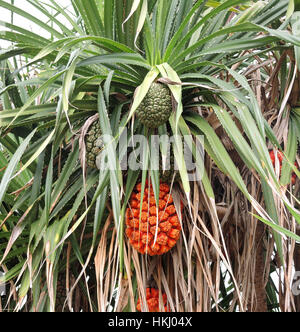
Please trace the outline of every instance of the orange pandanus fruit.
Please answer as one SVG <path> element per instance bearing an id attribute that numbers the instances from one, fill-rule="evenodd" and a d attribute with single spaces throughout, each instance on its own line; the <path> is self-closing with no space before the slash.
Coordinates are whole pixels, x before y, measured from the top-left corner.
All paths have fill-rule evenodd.
<path id="1" fill-rule="evenodd" d="M 143 197 L 141 197 L 141 191 L 142 185 L 138 184 L 132 194 L 129 207 L 126 212 L 126 234 L 130 240 L 130 244 L 141 254 L 147 254 L 151 256 L 160 255 L 164 254 L 171 250 L 176 244 L 180 237 L 181 229 L 181 225 L 174 204 L 169 185 L 163 183 L 160 184 L 159 203 L 157 208 L 156 201 L 152 187 L 146 184 L 145 192 Z M 139 212 L 142 205 L 142 213 Z"/>
<path id="2" fill-rule="evenodd" d="M 147 288 L 146 291 L 146 298 L 148 310 L 150 312 L 160 312 L 159 299 L 159 290 L 152 288 Z M 170 308 L 167 305 L 167 296 L 164 292 L 162 295 L 162 302 L 164 306 L 164 311 L 166 312 L 170 312 Z M 141 299 L 138 299 L 137 305 L 137 309 L 140 313 L 142 310 L 142 303 Z"/>
<path id="3" fill-rule="evenodd" d="M 278 151 L 277 153 L 277 157 L 279 162 L 280 168 L 280 174 L 281 176 L 282 165 L 282 161 L 283 163 L 284 156 L 282 152 Z M 275 168 L 276 160 L 276 155 L 274 151 L 272 150 L 269 152 L 272 163 Z M 297 175 L 294 173 L 292 173 L 291 183 L 294 185 L 296 182 Z M 297 162 L 295 162 L 295 165 L 298 169 L 299 167 L 299 166 Z"/>

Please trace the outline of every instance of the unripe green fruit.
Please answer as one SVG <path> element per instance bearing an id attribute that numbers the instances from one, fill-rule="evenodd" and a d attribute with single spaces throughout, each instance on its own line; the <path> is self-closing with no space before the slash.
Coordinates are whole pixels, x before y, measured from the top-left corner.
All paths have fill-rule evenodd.
<path id="1" fill-rule="evenodd" d="M 102 148 L 101 133 L 100 123 L 98 119 L 91 125 L 89 130 L 86 136 L 86 158 L 87 166 L 91 167 L 92 168 L 97 168 L 96 164 L 96 160 L 101 151 Z"/>
<path id="2" fill-rule="evenodd" d="M 146 96 L 136 111 L 136 114 L 141 123 L 150 128 L 157 128 L 162 125 L 166 123 L 169 119 L 171 115 L 172 111 L 172 103 L 171 92 L 167 86 L 163 84 L 159 83 L 152 83 L 152 84 Z"/>

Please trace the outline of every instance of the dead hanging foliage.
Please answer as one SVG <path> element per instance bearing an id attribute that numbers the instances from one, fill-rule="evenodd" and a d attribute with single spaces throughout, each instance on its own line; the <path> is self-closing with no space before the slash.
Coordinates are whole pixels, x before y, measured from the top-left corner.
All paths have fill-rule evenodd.
<path id="1" fill-rule="evenodd" d="M 278 274 L 279 286 L 273 290 L 279 293 L 280 311 L 299 311 L 299 301 L 291 292 L 290 286 L 293 279 L 293 270 L 299 271 L 299 245 L 289 238 L 281 237 L 284 262 L 278 259 L 278 248 L 275 247 L 274 234 L 272 230 L 264 226 L 261 222 L 254 219 L 250 213 L 254 212 L 249 204 L 242 195 L 235 190 L 235 185 L 228 180 L 222 173 L 214 169 L 211 176 L 221 190 L 218 196 L 218 204 L 221 204 L 224 216 L 226 213 L 224 207 L 233 205 L 231 218 L 236 224 L 234 236 L 237 240 L 233 248 L 229 249 L 236 276 L 241 287 L 246 308 L 250 311 L 268 311 L 277 303 L 271 303 L 265 287 L 275 286 L 269 277 L 272 270 L 274 275 Z M 258 61 L 258 65 L 245 70 L 245 75 L 251 83 L 252 87 L 264 116 L 273 129 L 279 142 L 285 147 L 288 138 L 290 108 L 297 105 L 299 94 L 299 74 L 296 70 L 293 54 L 287 50 L 276 63 L 276 57 L 272 57 L 272 61 Z M 249 191 L 264 208 L 264 201 L 262 196 L 260 183 L 255 175 L 241 164 L 237 164 L 241 170 Z M 295 233 L 299 227 L 294 219 L 287 210 L 278 197 L 274 197 L 280 225 Z M 281 67 L 286 60 L 289 67 L 286 88 L 282 90 L 279 74 Z M 299 198 L 299 182 L 293 188 L 294 196 Z M 229 153 L 234 156 L 231 145 L 223 143 Z M 223 225 L 228 227 L 224 231 L 228 238 L 230 226 L 223 220 Z M 261 70 L 268 74 L 265 83 L 262 79 Z M 289 192 L 285 190 L 285 194 L 296 204 Z M 219 128 L 220 124 L 215 120 L 214 127 Z M 232 239 L 228 244 L 229 248 L 233 246 Z M 224 140 L 221 130 L 219 134 L 222 141 Z M 284 106 L 288 112 L 283 116 Z"/>

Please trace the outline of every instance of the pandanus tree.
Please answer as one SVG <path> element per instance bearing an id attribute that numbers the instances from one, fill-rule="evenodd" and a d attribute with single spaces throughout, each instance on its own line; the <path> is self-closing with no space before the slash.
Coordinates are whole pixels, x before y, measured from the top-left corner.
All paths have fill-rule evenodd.
<path id="1" fill-rule="evenodd" d="M 137 311 L 159 310 L 164 311 L 298 311 L 299 303 L 291 285 L 295 270 L 299 269 L 299 178 L 297 148 L 300 136 L 299 97 L 299 38 L 297 3 L 281 0 L 261 1 L 103 0 L 71 0 L 65 8 L 57 1 L 26 0 L 27 4 L 39 11 L 44 20 L 18 7 L 18 1 L 0 1 L 0 8 L 30 21 L 48 34 L 49 38 L 21 27 L 13 20 L 2 23 L 1 40 L 11 41 L 12 46 L 1 51 L 0 174 L 0 265 L 5 273 L 0 280 L 7 283 L 6 297 L 2 300 L 2 310 L 43 311 Z M 140 168 L 121 167 L 128 154 L 136 157 Z M 184 155 L 186 147 L 198 172 L 191 174 Z M 167 163 L 175 168 L 165 178 Z M 172 139 L 171 149 L 167 148 L 168 137 Z M 139 143 L 143 147 L 138 154 L 135 148 Z M 137 142 L 136 136 L 146 138 Z"/>

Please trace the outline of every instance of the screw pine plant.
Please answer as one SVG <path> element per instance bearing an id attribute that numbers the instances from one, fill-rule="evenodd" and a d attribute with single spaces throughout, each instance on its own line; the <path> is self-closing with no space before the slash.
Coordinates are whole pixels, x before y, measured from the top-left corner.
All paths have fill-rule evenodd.
<path id="1" fill-rule="evenodd" d="M 0 10 L 10 14 L 11 21 L 1 22 L 0 40 L 12 43 L 9 48 L 0 50 L 1 111 L 0 116 L 0 266 L 6 273 L 0 281 L 10 282 L 9 294 L 0 309 L 23 311 L 55 311 L 57 307 L 71 311 L 136 311 L 138 298 L 141 310 L 146 307 L 148 279 L 154 279 L 158 289 L 164 289 L 169 310 L 174 312 L 195 311 L 299 311 L 299 307 L 290 289 L 293 268 L 297 266 L 299 246 L 299 171 L 293 165 L 299 158 L 297 147 L 300 138 L 298 57 L 300 42 L 296 21 L 298 13 L 288 0 L 254 1 L 226 0 L 219 1 L 147 0 L 69 0 L 64 8 L 59 1 L 26 0 L 26 11 L 16 2 L 0 0 Z M 172 193 L 172 199 L 183 206 L 174 237 L 169 233 L 162 243 L 158 230 L 163 220 L 156 220 L 155 231 L 147 228 L 146 244 L 153 235 L 158 239 L 142 254 L 131 246 L 144 242 L 134 241 L 132 229 L 143 227 L 143 204 L 137 195 L 152 185 L 151 199 L 159 207 L 161 192 Z M 149 144 L 156 135 L 173 137 L 171 156 L 178 166 L 179 180 L 168 182 L 168 190 L 161 190 L 161 171 L 152 166 L 160 164 L 160 155 L 166 156 L 165 144 L 158 144 L 159 154 L 145 147 L 137 158 L 143 161 L 142 169 L 120 167 L 127 153 L 138 154 L 133 142 L 136 136 L 144 136 Z M 95 137 L 103 145 L 93 155 L 93 163 L 101 157 L 106 169 L 88 167 L 85 157 L 89 155 L 87 122 L 94 117 L 98 119 Z M 202 177 L 191 182 L 183 148 L 186 144 Z M 277 148 L 285 155 L 280 182 L 268 151 Z M 63 305 L 57 299 L 57 284 L 61 275 L 65 276 L 66 296 Z M 19 26 L 15 16 L 31 21 L 42 33 Z M 137 204 L 134 219 L 128 217 L 128 205 Z M 196 150 L 201 136 L 204 152 L 199 159 Z M 164 91 L 160 97 L 152 91 L 155 86 Z M 153 255 L 153 245 L 162 245 L 157 251 L 162 255 Z M 290 178 L 292 171 L 297 176 L 291 186 Z M 276 285 L 276 273 L 282 286 Z M 41 14 L 32 16 L 31 9 Z"/>

